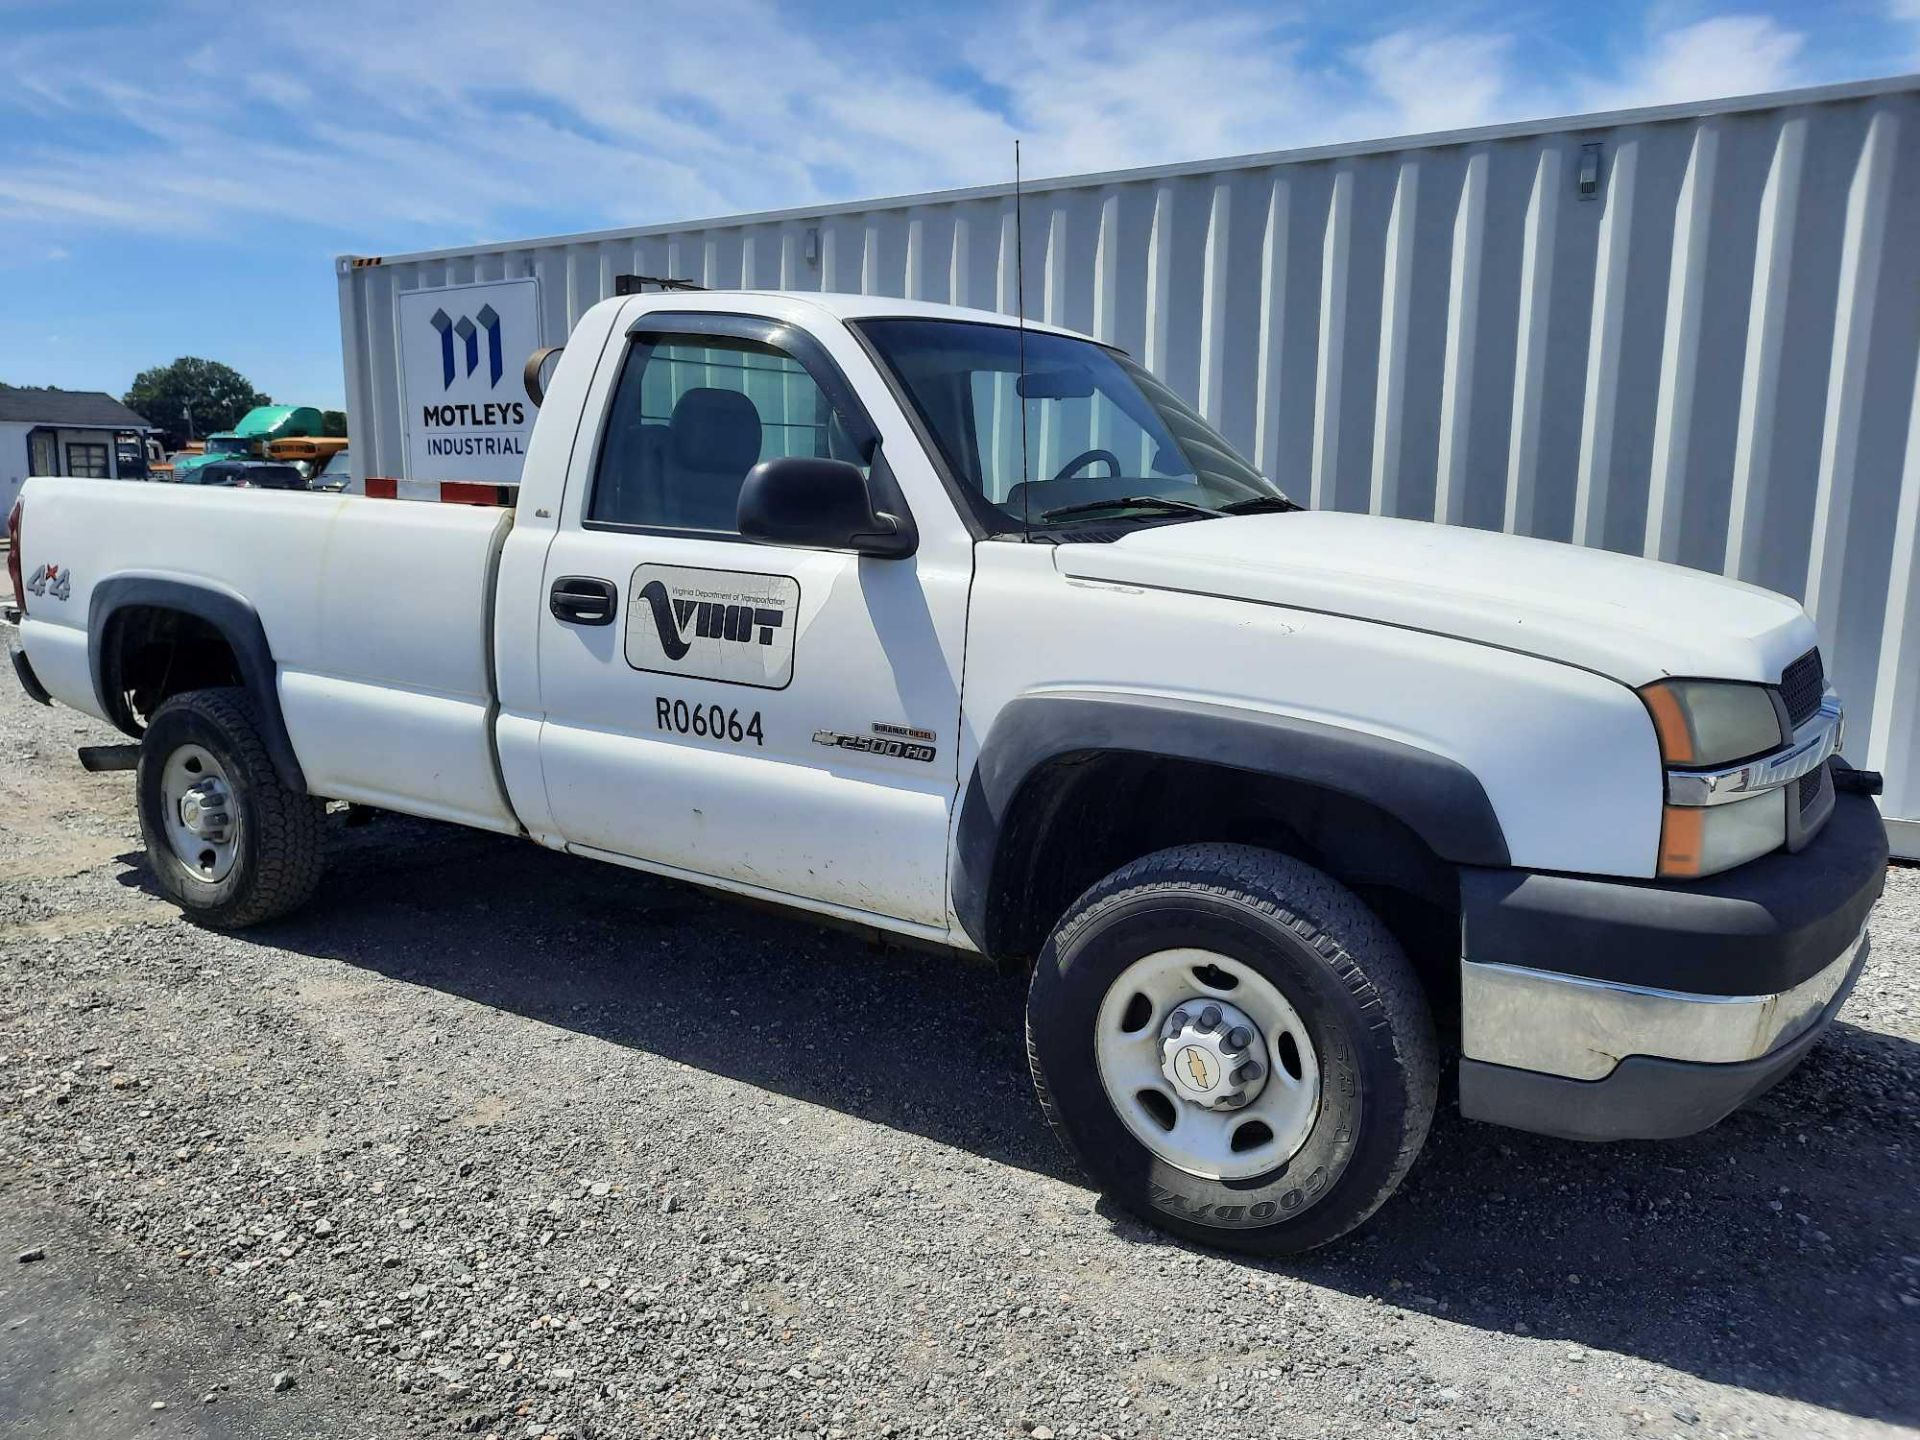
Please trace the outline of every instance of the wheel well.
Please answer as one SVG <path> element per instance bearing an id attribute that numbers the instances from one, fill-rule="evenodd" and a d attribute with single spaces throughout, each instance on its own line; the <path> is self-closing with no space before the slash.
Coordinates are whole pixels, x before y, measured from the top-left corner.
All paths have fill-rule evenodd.
<path id="1" fill-rule="evenodd" d="M 235 646 L 219 628 L 200 616 L 161 606 L 131 605 L 112 613 L 102 639 L 103 699 L 121 728 L 137 735 L 164 701 L 184 691 L 213 687 L 242 685 L 245 679 Z"/>
<path id="2" fill-rule="evenodd" d="M 1457 993 L 1459 901 L 1456 873 L 1403 820 L 1364 800 L 1316 785 L 1230 766 L 1136 752 L 1096 751 L 1057 757 L 1026 778 L 1007 813 L 993 865 L 986 918 L 988 953 L 1007 965 L 1030 964 L 1063 913 L 1093 883 L 1137 857 L 1171 846 L 1199 842 L 1246 843 L 1289 854 L 1330 874 L 1356 892 L 1399 939 L 1419 973 L 1438 1015 L 1451 1014 Z"/>

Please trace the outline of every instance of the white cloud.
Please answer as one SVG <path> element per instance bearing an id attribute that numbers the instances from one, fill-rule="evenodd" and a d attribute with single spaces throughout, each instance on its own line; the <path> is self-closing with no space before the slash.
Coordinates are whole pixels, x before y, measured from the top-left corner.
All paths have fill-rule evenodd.
<path id="1" fill-rule="evenodd" d="M 1910 47 L 1902 63 L 1920 68 L 1920 0 L 1887 0 L 1887 16 L 1897 25 L 1909 27 L 1909 32 L 1906 38 Z"/>
<path id="2" fill-rule="evenodd" d="M 1408 133 L 1457 129 L 1515 118 L 1516 83 L 1510 69 L 1516 38 L 1501 34 L 1452 34 L 1425 28 L 1392 32 L 1359 49 L 1353 60 L 1386 111 L 1398 117 Z"/>
<path id="3" fill-rule="evenodd" d="M 1610 110 L 1770 92 L 1798 83 L 1797 62 L 1805 37 L 1764 16 L 1728 15 L 1685 25 L 1653 35 L 1641 51 L 1622 66 L 1619 79 L 1587 82 L 1576 90 L 1582 110 Z"/>
<path id="4" fill-rule="evenodd" d="M 396 248 L 408 234 L 446 245 L 555 229 L 662 221 L 993 181 L 1008 175 L 1012 135 L 1023 135 L 1030 174 L 1048 176 L 1766 89 L 1793 83 L 1802 37 L 1769 18 L 1732 14 L 1659 30 L 1609 65 L 1543 82 L 1523 62 L 1524 35 L 1495 28 L 1449 29 L 1426 17 L 1331 51 L 1296 12 L 1267 7 L 1183 14 L 1135 0 L 1073 8 L 1000 0 L 998 11 L 828 28 L 772 0 L 654 0 L 643 10 L 611 0 L 535 9 L 517 0 L 426 0 L 406 6 L 351 0 L 316 28 L 297 8 L 249 13 L 207 5 L 192 14 L 198 46 L 165 70 L 97 66 L 97 53 L 160 54 L 176 48 L 180 17 L 0 39 L 0 64 L 16 81 L 0 98 L 0 241 L 27 230 L 42 244 L 91 227 L 217 234 L 263 220 L 299 223 L 338 247 Z M 222 84 L 231 55 L 297 55 L 298 63 Z"/>

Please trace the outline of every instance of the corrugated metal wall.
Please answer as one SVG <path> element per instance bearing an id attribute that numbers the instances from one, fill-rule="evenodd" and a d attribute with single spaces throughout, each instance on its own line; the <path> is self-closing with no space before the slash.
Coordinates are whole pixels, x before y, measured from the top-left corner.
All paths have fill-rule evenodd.
<path id="1" fill-rule="evenodd" d="M 1028 314 L 1120 343 L 1189 397 L 1264 469 L 1313 506 L 1421 517 L 1601 545 L 1723 573 L 1802 597 L 1820 625 L 1832 675 L 1850 704 L 1849 756 L 1886 773 L 1897 851 L 1920 854 L 1920 76 L 1904 80 L 1034 184 L 1025 193 L 1024 244 Z M 1013 310 L 1015 225 L 1010 190 L 988 189 L 340 265 L 349 410 L 362 470 L 392 475 L 401 461 L 392 296 L 401 289 L 537 274 L 551 343 L 624 272 L 685 277 L 706 285 L 865 291 Z"/>

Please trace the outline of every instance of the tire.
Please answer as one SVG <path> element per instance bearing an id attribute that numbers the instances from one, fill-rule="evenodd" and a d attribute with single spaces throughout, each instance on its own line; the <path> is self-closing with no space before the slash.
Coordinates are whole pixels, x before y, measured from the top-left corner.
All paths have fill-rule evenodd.
<path id="1" fill-rule="evenodd" d="M 1059 922 L 1035 967 L 1026 1011 L 1029 1059 L 1039 1100 L 1054 1131 L 1109 1197 L 1164 1231 L 1214 1247 L 1270 1255 L 1294 1254 L 1330 1242 L 1360 1225 L 1392 1194 L 1424 1144 L 1436 1102 L 1438 1061 L 1432 1020 L 1421 985 L 1399 945 L 1378 918 L 1344 886 L 1299 860 L 1245 845 L 1195 844 L 1164 850 L 1134 861 L 1087 890 Z M 1194 993 L 1253 1004 L 1271 987 L 1283 999 L 1285 1018 L 1261 1030 L 1263 1043 L 1240 1041 L 1274 1067 L 1265 1082 L 1277 1107 L 1295 1103 L 1293 1128 L 1275 1137 L 1270 1166 L 1256 1143 L 1246 1157 L 1259 1173 L 1232 1174 L 1236 1158 L 1228 1153 L 1209 1174 L 1172 1162 L 1143 1142 L 1160 1110 L 1141 1102 L 1123 1118 L 1125 1084 L 1102 1079 L 1113 1010 L 1136 975 L 1177 976 L 1156 985 L 1205 985 L 1193 975 L 1233 981 L 1235 989 Z M 1132 1040 L 1174 1073 L 1164 1029 L 1193 1010 L 1140 993 L 1119 1029 L 1151 1011 Z M 1181 1135 L 1226 1134 L 1238 1150 L 1240 1113 L 1199 1109 L 1198 1127 Z M 1304 1038 L 1286 1069 L 1304 1073 L 1281 1091 L 1285 1041 L 1267 1038 L 1277 1028 Z M 1175 956 L 1173 972 L 1156 971 L 1170 952 L 1191 949 L 1217 956 L 1233 973 Z M 1179 1126 L 1188 1124 L 1198 1108 L 1167 1102 L 1159 1102 Z M 1241 1078 L 1232 1055 L 1218 1074 Z M 1317 1082 L 1317 1100 L 1306 1103 L 1308 1075 Z M 1174 1148 L 1170 1127 L 1161 1149 Z"/>
<path id="2" fill-rule="evenodd" d="M 165 702 L 154 714 L 142 742 L 137 777 L 138 807 L 148 863 L 161 891 L 196 921 L 217 929 L 239 929 L 288 914 L 310 898 L 322 873 L 323 802 L 282 786 L 267 754 L 256 709 L 242 689 L 221 688 L 185 692 Z M 166 792 L 168 765 L 183 760 L 189 767 L 220 775 L 230 802 L 221 813 L 229 816 L 219 874 L 200 873 L 176 845 L 177 826 L 170 828 Z"/>

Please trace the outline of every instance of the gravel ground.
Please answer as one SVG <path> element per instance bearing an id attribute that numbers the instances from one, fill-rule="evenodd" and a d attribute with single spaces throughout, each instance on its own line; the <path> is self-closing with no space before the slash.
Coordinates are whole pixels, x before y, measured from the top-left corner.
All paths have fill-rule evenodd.
<path id="1" fill-rule="evenodd" d="M 1920 1241 L 1913 1160 L 1920 1149 L 1920 870 L 1894 870 L 1876 921 L 1876 957 L 1832 1037 L 1776 1091 L 1707 1135 L 1669 1144 L 1580 1147 L 1461 1122 L 1445 1100 L 1426 1154 L 1401 1192 L 1357 1238 L 1300 1261 L 1256 1264 L 1171 1243 L 1101 1203 L 1052 1144 L 1029 1093 L 1020 1046 L 1021 986 L 978 966 L 897 951 L 517 842 L 396 819 L 339 831 L 330 878 L 302 916 L 236 937 L 198 931 L 152 894 L 138 852 L 128 776 L 81 773 L 72 746 L 114 738 L 77 715 L 30 706 L 8 679 L 0 701 L 0 1431 L 41 1436 L 1021 1436 L 1848 1436 L 1910 1434 L 1920 1421 Z"/>

